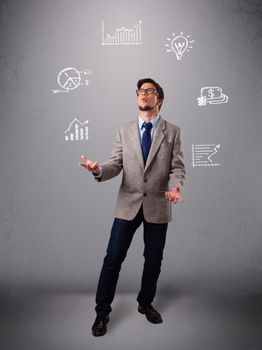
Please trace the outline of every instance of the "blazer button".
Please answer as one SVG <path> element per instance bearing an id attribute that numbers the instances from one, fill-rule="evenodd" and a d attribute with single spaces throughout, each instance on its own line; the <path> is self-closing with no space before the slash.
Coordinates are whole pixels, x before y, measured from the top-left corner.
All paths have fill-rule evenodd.
<path id="1" fill-rule="evenodd" d="M 148 194 L 144 192 L 143 195 L 144 196 L 146 197 L 147 195 Z"/>
<path id="2" fill-rule="evenodd" d="M 144 182 L 147 182 L 149 180 L 145 179 L 144 178 Z"/>

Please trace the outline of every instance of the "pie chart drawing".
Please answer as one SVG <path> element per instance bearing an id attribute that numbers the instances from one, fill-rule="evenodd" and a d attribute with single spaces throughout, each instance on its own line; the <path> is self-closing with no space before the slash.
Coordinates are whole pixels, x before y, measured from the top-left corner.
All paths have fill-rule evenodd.
<path id="1" fill-rule="evenodd" d="M 80 80 L 81 80 L 80 74 L 78 70 L 74 68 L 65 68 L 60 72 L 58 76 L 57 81 L 60 87 L 67 91 L 76 89 L 80 84 Z"/>

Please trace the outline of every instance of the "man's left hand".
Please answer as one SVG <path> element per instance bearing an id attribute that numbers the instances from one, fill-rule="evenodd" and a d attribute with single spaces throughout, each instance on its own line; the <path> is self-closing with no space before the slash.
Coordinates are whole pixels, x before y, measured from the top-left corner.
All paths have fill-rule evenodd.
<path id="1" fill-rule="evenodd" d="M 170 190 L 172 191 L 165 192 L 165 196 L 167 200 L 174 204 L 178 203 L 176 202 L 178 201 L 182 203 L 184 202 L 184 198 L 182 196 L 180 192 L 180 187 L 178 186 L 175 187 Z"/>

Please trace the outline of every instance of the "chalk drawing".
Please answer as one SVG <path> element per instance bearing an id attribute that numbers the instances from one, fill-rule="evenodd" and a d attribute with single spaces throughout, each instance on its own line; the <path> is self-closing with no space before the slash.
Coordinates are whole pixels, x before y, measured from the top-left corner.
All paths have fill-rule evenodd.
<path id="1" fill-rule="evenodd" d="M 88 140 L 88 120 L 87 120 L 82 123 L 76 117 L 70 124 L 68 128 L 65 132 L 65 141 L 81 141 Z"/>
<path id="2" fill-rule="evenodd" d="M 86 75 L 90 75 L 94 72 L 90 69 L 86 69 L 82 71 L 78 70 L 77 69 L 72 67 L 67 67 L 69 68 L 65 68 L 60 71 L 57 78 L 57 82 L 61 89 L 56 89 L 51 91 L 55 94 L 62 92 L 66 92 L 67 93 L 78 88 L 79 86 L 86 85 L 90 85 L 91 81 L 91 80 L 87 79 Z"/>
<path id="3" fill-rule="evenodd" d="M 220 148 L 220 144 L 193 144 L 192 147 L 192 165 L 193 167 L 200 166 L 210 167 L 211 166 L 217 166 L 221 164 L 215 163 L 212 159 L 212 157 L 217 153 Z"/>
<path id="4" fill-rule="evenodd" d="M 116 29 L 115 33 L 113 35 L 107 34 L 105 33 L 104 22 L 102 19 L 102 46 L 117 45 L 138 45 L 142 43 L 142 30 L 141 26 L 142 22 L 141 20 L 138 24 L 134 25 L 132 29 L 129 29 L 122 26 L 122 27 Z"/>
<path id="5" fill-rule="evenodd" d="M 177 60 L 181 61 L 182 58 L 185 52 L 189 52 L 193 47 L 194 40 L 191 40 L 190 38 L 191 36 L 190 35 L 184 36 L 182 31 L 179 36 L 174 33 L 172 33 L 173 38 L 167 38 L 168 43 L 166 44 L 165 44 L 167 53 L 168 52 L 174 52 L 176 56 Z"/>
<path id="6" fill-rule="evenodd" d="M 200 106 L 204 106 L 208 104 L 220 104 L 227 103 L 228 101 L 228 96 L 223 93 L 222 94 L 222 89 L 219 87 L 205 87 L 201 88 L 201 96 L 197 98 L 198 104 Z"/>

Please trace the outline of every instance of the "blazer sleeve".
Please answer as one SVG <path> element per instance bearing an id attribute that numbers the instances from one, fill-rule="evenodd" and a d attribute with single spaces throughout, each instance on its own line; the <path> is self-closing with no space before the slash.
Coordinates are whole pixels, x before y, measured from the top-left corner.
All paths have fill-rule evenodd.
<path id="1" fill-rule="evenodd" d="M 181 188 L 184 184 L 185 176 L 186 174 L 185 167 L 183 159 L 184 157 L 182 149 L 181 138 L 181 129 L 177 127 L 177 130 L 174 141 L 172 155 L 170 169 L 168 186 L 170 191 L 173 187 L 178 186 Z"/>
<path id="2" fill-rule="evenodd" d="M 101 165 L 102 172 L 102 176 L 95 179 L 99 182 L 108 180 L 118 175 L 121 171 L 123 167 L 123 148 L 121 136 L 119 126 L 117 129 L 116 140 L 115 140 L 111 154 L 111 156 L 108 161 L 102 164 Z"/>

